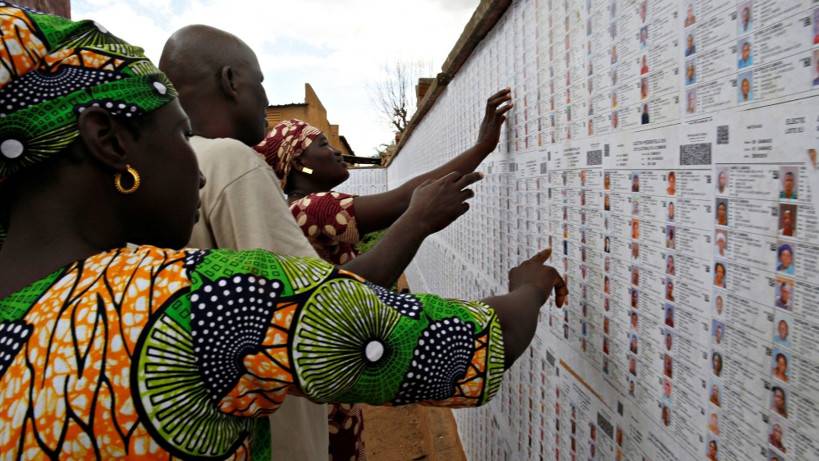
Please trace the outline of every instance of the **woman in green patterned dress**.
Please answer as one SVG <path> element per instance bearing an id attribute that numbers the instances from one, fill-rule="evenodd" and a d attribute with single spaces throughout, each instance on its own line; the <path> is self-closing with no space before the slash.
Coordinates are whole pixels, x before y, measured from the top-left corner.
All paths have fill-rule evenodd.
<path id="1" fill-rule="evenodd" d="M 504 371 L 526 348 L 534 332 L 538 310 L 554 289 L 561 305 L 567 292 L 554 270 L 543 265 L 548 251 L 510 271 L 510 294 L 468 303 L 429 295 L 408 296 L 393 293 L 319 260 L 277 256 L 260 250 L 247 252 L 179 250 L 188 240 L 197 213 L 198 189 L 204 183 L 189 144 L 189 123 L 167 78 L 136 48 L 120 40 L 92 21 L 75 22 L 0 3 L 0 181 L 0 221 L 7 231 L 0 252 L 0 451 L 10 458 L 63 458 L 80 459 L 161 458 L 266 459 L 264 415 L 276 410 L 289 392 L 321 402 L 361 402 L 396 405 L 414 402 L 451 406 L 476 406 L 486 402 L 498 391 Z"/>

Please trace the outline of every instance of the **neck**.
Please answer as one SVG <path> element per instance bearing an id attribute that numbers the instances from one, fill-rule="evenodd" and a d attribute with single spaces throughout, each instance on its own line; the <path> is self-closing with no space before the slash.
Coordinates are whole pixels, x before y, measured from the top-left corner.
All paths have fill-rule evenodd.
<path id="1" fill-rule="evenodd" d="M 219 102 L 206 95 L 196 94 L 185 94 L 180 91 L 180 102 L 189 117 L 193 134 L 199 136 L 212 139 L 221 138 L 236 138 L 236 133 L 226 111 Z"/>
<path id="2" fill-rule="evenodd" d="M 89 194 L 82 200 L 71 199 L 72 192 L 68 190 L 33 193 L 31 197 L 16 203 L 12 211 L 8 236 L 0 249 L 0 299 L 18 290 L 60 268 L 75 261 L 85 259 L 95 254 L 124 245 L 125 241 L 117 230 L 105 224 L 118 221 L 112 207 L 100 202 L 104 194 L 96 194 L 98 206 L 91 207 L 83 206 L 69 208 L 69 204 L 76 203 L 85 204 L 94 202 Z M 54 197 L 65 197 L 55 201 Z"/>
<path id="3" fill-rule="evenodd" d="M 321 185 L 313 181 L 298 174 L 293 174 L 290 178 L 290 191 L 287 198 L 291 201 L 301 198 L 314 193 L 329 192 L 332 188 L 325 185 Z"/>

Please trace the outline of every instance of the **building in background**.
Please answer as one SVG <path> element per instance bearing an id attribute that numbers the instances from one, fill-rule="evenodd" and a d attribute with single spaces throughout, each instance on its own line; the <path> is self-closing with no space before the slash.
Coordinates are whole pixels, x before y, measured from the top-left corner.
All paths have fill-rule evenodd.
<path id="1" fill-rule="evenodd" d="M 40 11 L 58 15 L 68 18 L 70 18 L 70 0 L 15 0 L 13 3 Z"/>
<path id="2" fill-rule="evenodd" d="M 305 101 L 302 103 L 296 103 L 280 105 L 272 105 L 267 107 L 266 111 L 268 126 L 271 128 L 278 123 L 284 120 L 294 119 L 300 119 L 321 130 L 325 135 L 332 146 L 340 151 L 344 156 L 355 156 L 354 152 L 344 137 L 339 135 L 339 126 L 330 124 L 327 117 L 327 112 L 311 85 L 305 82 Z"/>

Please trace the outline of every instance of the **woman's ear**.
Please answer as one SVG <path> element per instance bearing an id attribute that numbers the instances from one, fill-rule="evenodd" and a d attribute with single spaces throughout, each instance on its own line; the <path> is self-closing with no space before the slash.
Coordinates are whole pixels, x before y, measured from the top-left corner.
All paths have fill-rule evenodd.
<path id="1" fill-rule="evenodd" d="M 128 143 L 133 139 L 133 135 L 107 111 L 98 107 L 89 107 L 82 111 L 78 118 L 78 128 L 80 137 L 85 145 L 87 151 L 94 159 L 107 167 L 117 171 L 125 171 L 128 161 Z"/>

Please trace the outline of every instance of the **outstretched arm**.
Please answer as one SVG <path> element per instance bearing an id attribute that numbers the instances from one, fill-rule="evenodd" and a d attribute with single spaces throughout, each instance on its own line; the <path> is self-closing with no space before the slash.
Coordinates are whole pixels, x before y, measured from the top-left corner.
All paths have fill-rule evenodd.
<path id="1" fill-rule="evenodd" d="M 560 305 L 566 297 L 565 288 L 554 270 L 541 264 L 549 254 L 543 252 L 510 272 L 511 293 L 478 302 L 450 300 L 433 295 L 402 295 L 384 289 L 316 259 L 276 256 L 261 250 L 246 252 L 215 251 L 191 252 L 185 260 L 192 285 L 185 301 L 173 306 L 170 315 L 189 317 L 191 349 L 195 355 L 198 373 L 202 373 L 202 391 L 211 396 L 220 412 L 236 416 L 259 416 L 276 409 L 288 393 L 301 394 L 320 402 L 362 402 L 376 404 L 422 403 L 445 406 L 476 406 L 487 402 L 499 389 L 504 371 L 529 345 L 538 311 L 553 289 Z"/>
<path id="2" fill-rule="evenodd" d="M 414 190 L 426 181 L 438 179 L 452 172 L 458 172 L 464 174 L 474 171 L 487 156 L 495 150 L 500 137 L 500 130 L 506 118 L 505 114 L 514 107 L 511 103 L 502 105 L 511 100 L 511 90 L 507 88 L 493 95 L 487 102 L 485 115 L 480 128 L 478 139 L 475 145 L 448 162 L 408 181 L 399 187 L 384 193 L 357 197 L 355 201 L 359 229 L 364 233 L 387 228 L 400 217 L 408 207 Z"/>
<path id="3" fill-rule="evenodd" d="M 379 242 L 369 251 L 341 267 L 357 274 L 372 282 L 385 287 L 391 287 L 412 260 L 424 239 L 446 227 L 469 210 L 469 205 L 465 202 L 475 194 L 467 187 L 482 178 L 482 174 L 474 172 L 463 176 L 457 173 L 451 173 L 437 180 L 420 185 L 414 192 L 409 208 L 387 231 Z"/>

